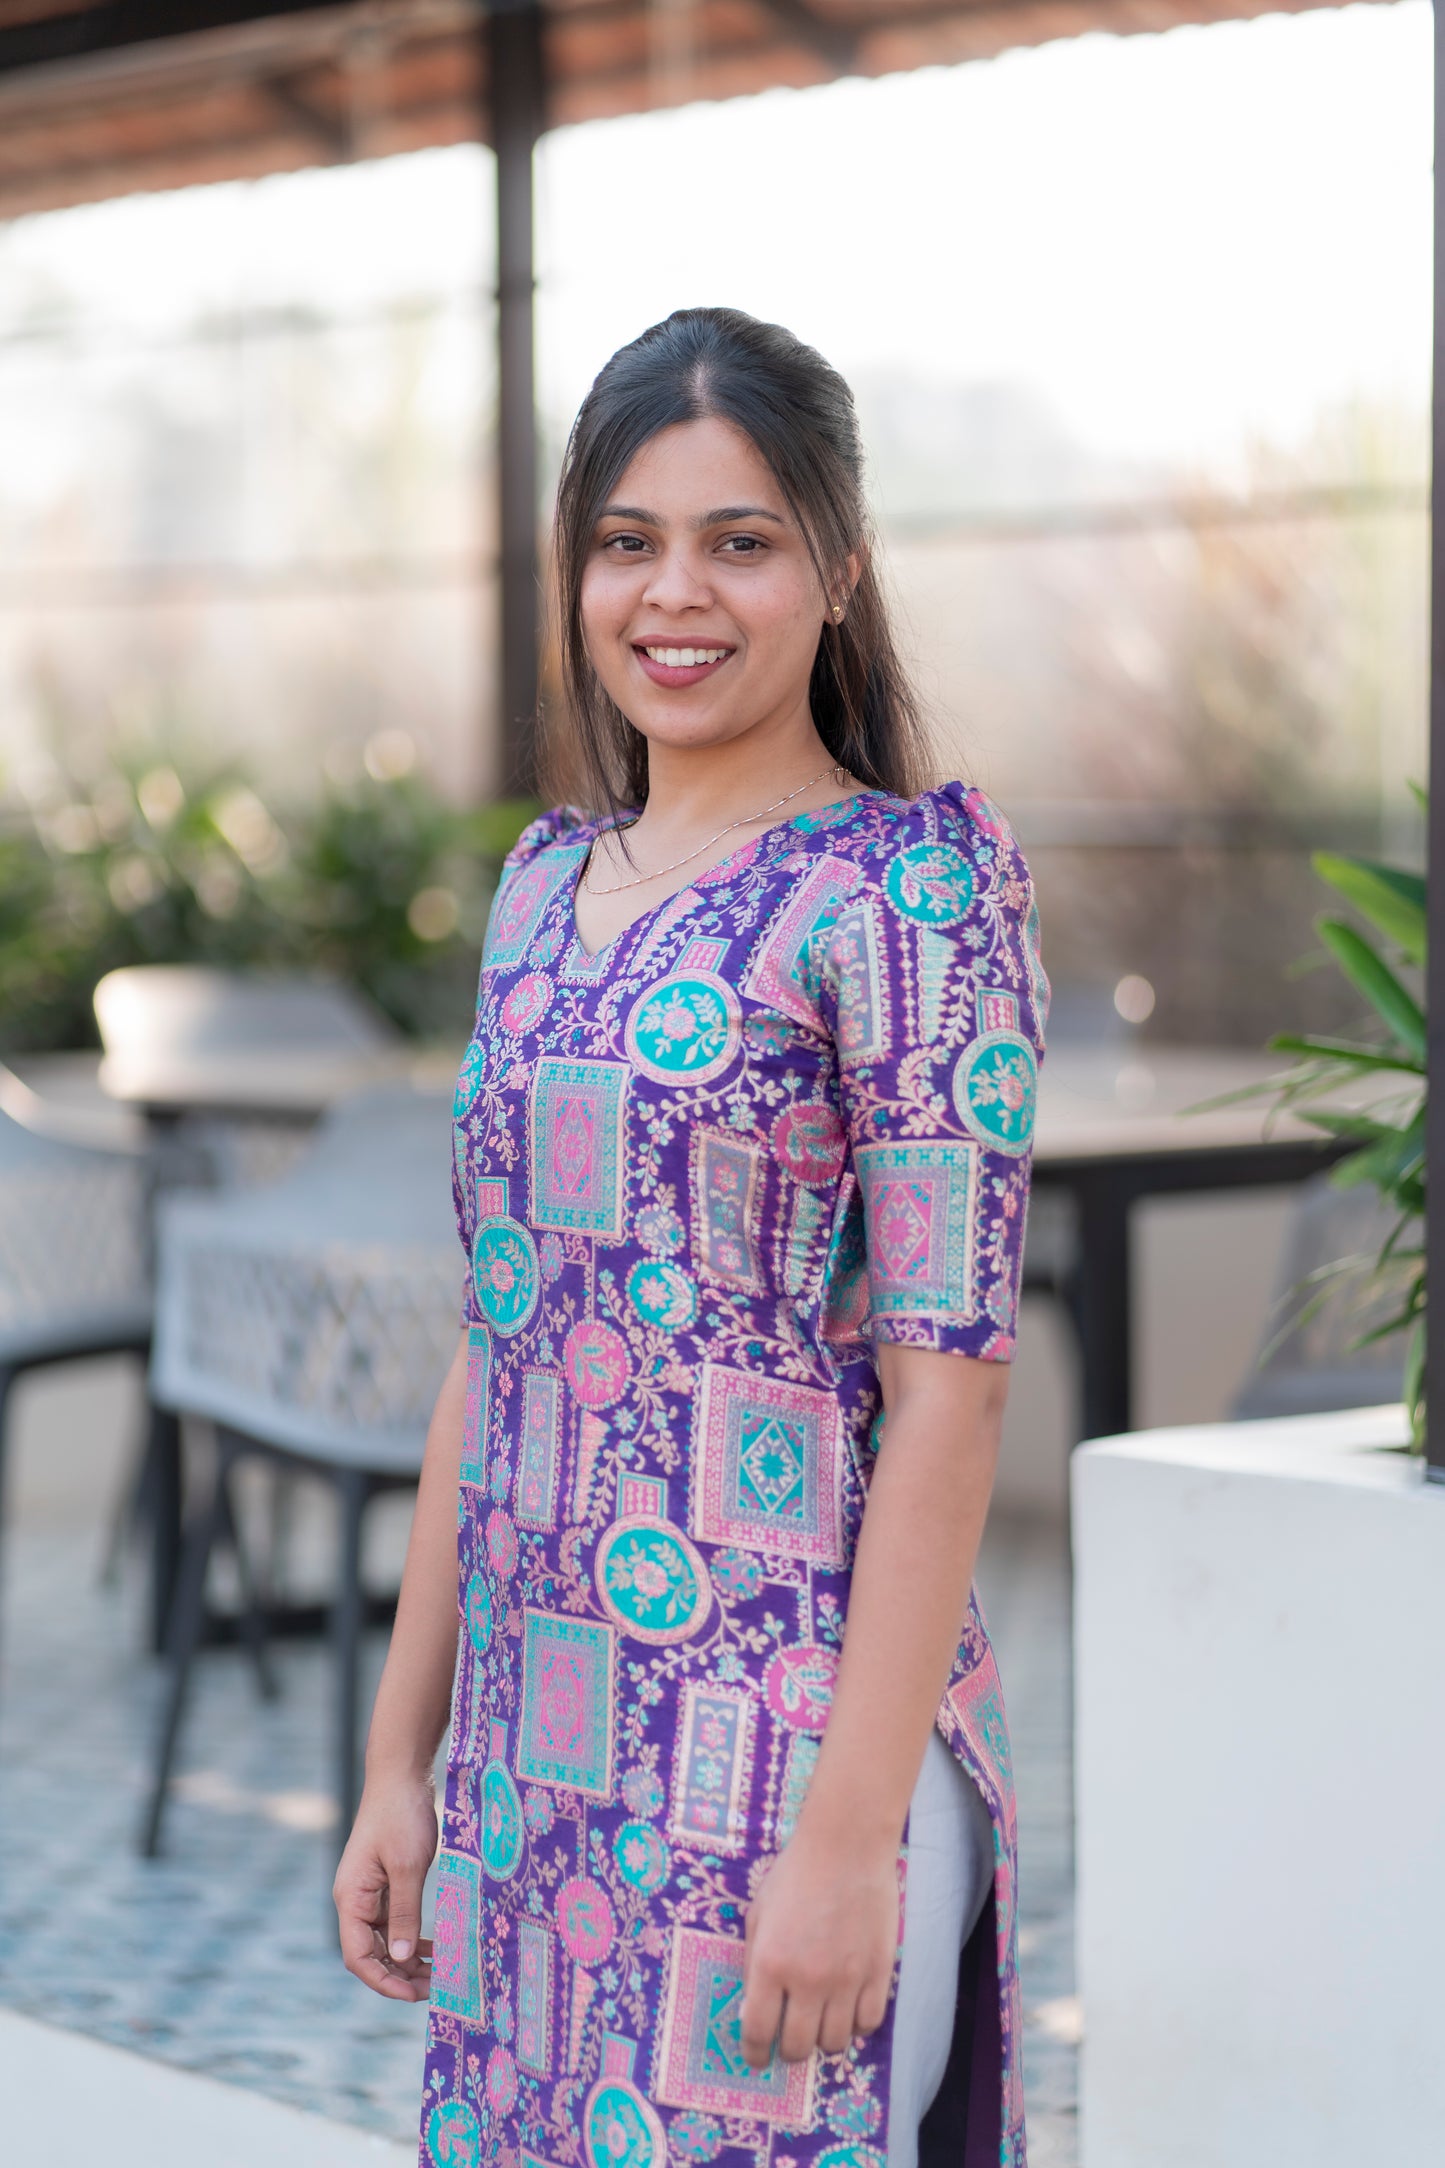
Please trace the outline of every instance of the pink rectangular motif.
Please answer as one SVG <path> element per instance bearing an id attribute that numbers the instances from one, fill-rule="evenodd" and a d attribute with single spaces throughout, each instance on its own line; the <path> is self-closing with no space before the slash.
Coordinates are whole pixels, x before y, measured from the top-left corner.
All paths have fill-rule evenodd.
<path id="1" fill-rule="evenodd" d="M 762 2070 L 754 2070 L 742 2055 L 740 2023 L 743 1953 L 742 1940 L 679 1926 L 673 1930 L 664 2018 L 653 2070 L 653 2095 L 666 2105 L 755 2118 L 781 2129 L 802 2132 L 813 2127 L 817 2053 L 800 2063 L 785 2063 L 777 2057 Z"/>

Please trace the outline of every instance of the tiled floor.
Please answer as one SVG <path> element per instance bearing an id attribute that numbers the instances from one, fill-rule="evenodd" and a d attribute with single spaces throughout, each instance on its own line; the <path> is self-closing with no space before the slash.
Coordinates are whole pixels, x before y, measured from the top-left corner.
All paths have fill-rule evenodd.
<path id="1" fill-rule="evenodd" d="M 205 1658 L 163 1861 L 143 1863 L 133 1846 L 160 1683 L 157 1667 L 140 1656 L 138 1575 L 112 1591 L 96 1585 L 104 1500 L 87 1513 L 26 1512 L 23 1497 L 6 1547 L 0 1639 L 0 2000 L 21 2011 L 402 2139 L 413 2129 L 424 2012 L 376 2000 L 344 1973 L 334 1953 L 329 1893 L 324 1656 L 315 1647 L 282 1649 L 283 1700 L 262 1708 L 241 1657 L 221 1650 Z M 1067 1562 L 1062 1532 L 1050 1522 L 998 1519 L 991 1528 L 979 1581 L 1000 1657 L 1013 1728 L 1021 1818 L 1021 1926 L 1026 2012 L 1026 2073 L 1033 2168 L 1073 2168 L 1076 2005 L 1073 2001 L 1068 1716 Z M 395 1557 L 399 1527 L 394 1523 L 378 1550 Z"/>

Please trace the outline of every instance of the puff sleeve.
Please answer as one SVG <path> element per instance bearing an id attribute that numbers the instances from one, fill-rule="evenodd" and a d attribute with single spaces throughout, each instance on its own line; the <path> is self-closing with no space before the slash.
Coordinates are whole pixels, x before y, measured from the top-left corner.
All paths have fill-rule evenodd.
<path id="1" fill-rule="evenodd" d="M 456 1082 L 453 1129 L 452 1183 L 458 1235 L 467 1259 L 461 1316 L 462 1327 L 478 1322 L 472 1285 L 471 1256 L 478 1212 L 477 1179 L 488 1170 L 493 1106 L 513 1053 L 506 993 L 520 976 L 551 960 L 557 943 L 543 934 L 543 921 L 558 889 L 573 881 L 590 844 L 591 825 L 580 808 L 562 804 L 539 815 L 523 831 L 504 860 L 490 910 L 482 954 L 475 1025 Z"/>
<path id="2" fill-rule="evenodd" d="M 867 1306 L 863 1335 L 999 1361 L 1013 1356 L 1031 1169 L 1034 1117 L 1049 993 L 1040 953 L 1038 913 L 1028 869 L 1009 824 L 983 793 L 955 781 L 913 800 L 829 931 L 821 976 L 823 1009 L 835 1043 L 841 1104 L 862 1208 Z"/>

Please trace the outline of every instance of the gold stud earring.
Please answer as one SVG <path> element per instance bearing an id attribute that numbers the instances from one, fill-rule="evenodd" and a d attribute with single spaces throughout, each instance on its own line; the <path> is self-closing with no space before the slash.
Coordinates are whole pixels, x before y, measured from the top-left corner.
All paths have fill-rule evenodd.
<path id="1" fill-rule="evenodd" d="M 836 621 L 841 621 L 843 614 L 843 608 L 841 604 L 835 604 L 833 608 L 833 616 Z"/>

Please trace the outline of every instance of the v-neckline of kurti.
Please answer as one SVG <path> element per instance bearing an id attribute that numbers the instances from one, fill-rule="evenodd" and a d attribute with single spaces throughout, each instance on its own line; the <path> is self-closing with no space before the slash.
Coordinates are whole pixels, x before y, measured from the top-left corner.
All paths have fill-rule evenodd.
<path id="1" fill-rule="evenodd" d="M 666 909 L 688 895 L 701 897 L 703 884 L 712 888 L 738 860 L 740 871 L 757 862 L 762 847 L 804 821 L 815 821 L 832 806 L 856 806 L 889 794 L 867 786 L 849 797 L 770 825 L 707 868 L 694 881 L 684 884 L 627 922 L 610 940 L 594 951 L 587 951 L 577 926 L 576 902 L 591 850 L 604 824 L 599 818 L 587 823 L 593 833 L 586 837 L 586 849 L 564 893 L 568 929 L 573 945 L 587 965 L 600 964 L 634 934 Z M 804 833 L 827 832 L 844 824 L 842 819 L 820 824 Z"/>

